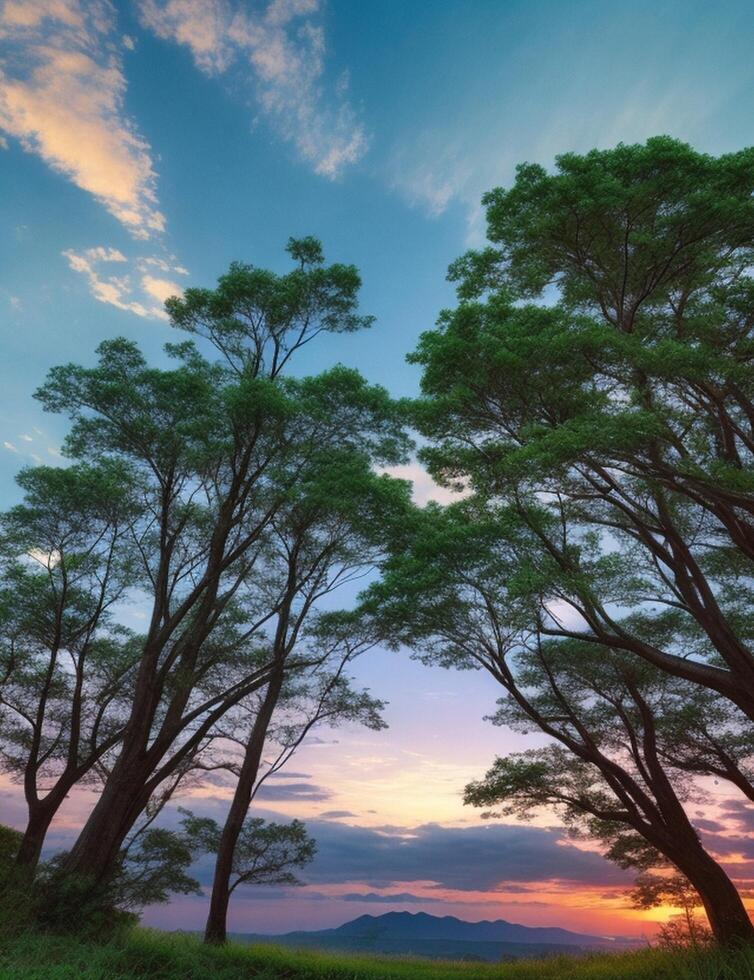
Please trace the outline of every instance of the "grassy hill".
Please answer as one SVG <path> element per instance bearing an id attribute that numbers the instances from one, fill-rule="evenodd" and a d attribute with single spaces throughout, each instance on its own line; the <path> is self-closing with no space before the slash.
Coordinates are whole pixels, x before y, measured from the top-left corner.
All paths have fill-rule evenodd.
<path id="1" fill-rule="evenodd" d="M 139 929 L 104 946 L 68 938 L 30 935 L 0 941 L 0 980 L 201 980 L 675 980 L 754 980 L 754 951 L 723 955 L 687 956 L 652 950 L 612 955 L 597 954 L 583 958 L 564 956 L 499 965 L 484 965 L 402 959 L 335 955 L 232 944 L 220 949 L 207 948 L 194 938 Z"/>

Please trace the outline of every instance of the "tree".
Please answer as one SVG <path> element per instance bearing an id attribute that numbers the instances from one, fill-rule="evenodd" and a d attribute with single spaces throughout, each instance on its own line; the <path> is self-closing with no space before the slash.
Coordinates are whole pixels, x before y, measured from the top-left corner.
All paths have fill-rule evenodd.
<path id="1" fill-rule="evenodd" d="M 215 943 L 225 942 L 227 911 L 231 893 L 230 876 L 234 853 L 258 780 L 262 756 L 278 707 L 287 708 L 289 719 L 279 765 L 304 738 L 313 725 L 326 718 L 332 722 L 349 718 L 380 727 L 376 702 L 365 696 L 358 697 L 346 686 L 343 672 L 352 658 L 375 642 L 361 621 L 347 614 L 319 616 L 314 627 L 306 629 L 325 597 L 374 568 L 388 540 L 391 527 L 401 523 L 410 506 L 404 486 L 375 475 L 364 453 L 328 459 L 327 466 L 308 483 L 299 484 L 295 498 L 274 520 L 274 542 L 267 560 L 265 578 L 278 591 L 273 605 L 278 611 L 269 631 L 273 669 L 244 740 L 243 757 L 237 768 L 237 782 L 219 844 L 205 941 Z"/>
<path id="2" fill-rule="evenodd" d="M 316 843 L 309 835 L 303 822 L 295 819 L 288 824 L 269 822 L 257 817 L 246 819 L 238 836 L 234 850 L 229 889 L 231 895 L 241 884 L 256 885 L 295 885 L 301 884 L 293 871 L 309 863 L 316 855 Z M 199 840 L 204 850 L 210 853 L 216 853 L 220 846 L 222 829 L 213 819 L 196 817 L 188 811 L 184 811 L 183 825 L 189 834 Z"/>
<path id="3" fill-rule="evenodd" d="M 355 654 L 347 647 L 338 657 L 325 654 L 317 668 L 307 677 L 294 677 L 295 690 L 289 692 L 272 682 L 250 727 L 241 741 L 242 753 L 237 762 L 224 766 L 236 774 L 237 780 L 226 821 L 218 837 L 217 846 L 212 848 L 217 855 L 210 905 L 205 931 L 205 942 L 217 945 L 226 941 L 228 905 L 233 892 L 232 874 L 239 861 L 238 852 L 247 849 L 244 838 L 249 821 L 247 814 L 258 789 L 268 778 L 281 770 L 313 729 L 320 724 L 335 726 L 344 722 L 359 723 L 374 729 L 384 728 L 380 713 L 383 704 L 364 692 L 354 691 L 342 671 Z M 263 766 L 262 754 L 266 747 L 274 752 L 274 758 Z M 327 672 L 331 659 L 340 660 L 334 672 Z M 284 714 L 280 720 L 275 717 L 278 713 Z"/>
<path id="4" fill-rule="evenodd" d="M 599 646 L 623 651 L 724 695 L 754 719 L 754 668 L 750 619 L 754 497 L 752 479 L 752 280 L 749 275 L 754 241 L 754 150 L 710 158 L 665 137 L 642 145 L 559 157 L 554 175 L 533 164 L 519 167 L 514 187 L 485 195 L 491 247 L 462 257 L 450 270 L 459 285 L 459 307 L 442 315 L 437 330 L 424 335 L 413 359 L 423 366 L 423 397 L 415 410 L 419 430 L 433 442 L 422 454 L 437 479 L 469 485 L 488 498 L 505 499 L 530 529 L 579 617 L 580 634 Z M 712 656 L 697 658 L 648 644 L 632 620 L 617 621 L 610 608 L 593 603 L 580 552 L 588 547 L 607 556 L 620 548 L 629 569 L 639 563 L 649 590 L 641 614 L 645 623 L 653 608 L 666 632 L 704 637 Z M 530 303 L 554 286 L 559 300 L 551 306 Z"/>
<path id="5" fill-rule="evenodd" d="M 62 874 L 86 879 L 94 889 L 104 882 L 138 816 L 161 784 L 190 759 L 228 710 L 269 682 L 273 667 L 263 628 L 279 611 L 268 606 L 259 575 L 275 518 L 301 485 L 341 453 L 357 450 L 377 463 L 400 460 L 407 447 L 397 410 L 383 389 L 367 385 L 357 373 L 339 366 L 316 377 L 293 379 L 281 373 L 295 353 L 320 333 L 351 331 L 371 322 L 356 312 L 359 278 L 353 266 L 324 265 L 317 241 L 289 241 L 288 251 L 298 264 L 292 272 L 282 275 L 235 264 L 214 290 L 192 290 L 167 304 L 174 324 L 211 340 L 224 360 L 211 364 L 190 341 L 166 347 L 177 366 L 170 369 L 149 368 L 136 346 L 123 340 L 107 341 L 99 347 L 99 363 L 91 368 L 69 365 L 53 369 L 38 396 L 48 410 L 67 413 L 74 422 L 64 451 L 75 460 L 107 459 L 128 467 L 139 483 L 139 516 L 130 533 L 139 564 L 132 583 L 149 604 L 148 626 L 140 648 L 118 753 L 105 779 L 101 796 L 62 867 Z"/>
<path id="6" fill-rule="evenodd" d="M 672 919 L 660 928 L 658 936 L 660 945 L 672 949 L 691 947 L 697 949 L 709 946 L 711 939 L 710 931 L 697 919 L 696 910 L 700 904 L 699 896 L 684 875 L 661 875 L 646 873 L 638 877 L 635 889 L 630 893 L 634 908 L 648 909 L 665 905 L 670 905 L 681 910 L 680 916 Z"/>
<path id="7" fill-rule="evenodd" d="M 113 619 L 113 605 L 123 598 L 131 578 L 133 559 L 129 544 L 129 529 L 135 513 L 135 487 L 125 466 L 107 462 L 58 469 L 44 466 L 23 470 L 18 478 L 25 500 L 1 516 L 0 553 L 0 765 L 22 784 L 28 811 L 27 826 L 15 858 L 20 866 L 35 867 L 48 827 L 70 789 L 83 779 L 95 779 L 97 767 L 117 744 L 125 722 L 124 706 L 137 655 L 138 640 Z"/>
<path id="8" fill-rule="evenodd" d="M 503 813 L 528 818 L 540 807 L 555 808 L 568 827 L 603 843 L 607 856 L 624 866 L 652 867 L 664 860 L 673 864 L 692 882 L 702 899 L 718 940 L 751 939 L 754 932 L 738 893 L 725 872 L 705 850 L 682 805 L 690 787 L 669 759 L 678 749 L 673 737 L 663 753 L 662 720 L 666 703 L 681 697 L 677 679 L 639 659 L 627 660 L 620 650 L 608 651 L 583 640 L 544 636 L 528 593 L 531 570 L 521 564 L 516 544 L 519 527 L 506 509 L 495 514 L 486 502 L 472 498 L 447 508 L 430 507 L 414 518 L 414 540 L 388 563 L 383 580 L 369 588 L 365 608 L 381 618 L 383 630 L 414 649 L 423 659 L 449 667 L 485 669 L 506 692 L 493 721 L 525 731 L 535 727 L 552 740 L 551 746 L 498 760 L 483 781 L 467 787 L 467 803 L 501 806 Z"/>
<path id="9" fill-rule="evenodd" d="M 31 913 L 27 918 L 38 926 L 99 938 L 111 936 L 114 931 L 132 926 L 145 906 L 164 903 L 174 894 L 202 894 L 199 882 L 189 874 L 190 867 L 206 847 L 202 829 L 194 820 L 184 820 L 178 830 L 151 826 L 153 817 L 149 816 L 131 836 L 119 853 L 107 878 L 95 892 L 87 881 L 76 876 L 61 876 L 60 871 L 66 860 L 66 853 L 55 854 L 52 860 L 40 866 L 33 891 L 26 890 L 31 900 Z M 71 911 L 71 919 L 61 923 L 59 913 L 61 899 Z"/>

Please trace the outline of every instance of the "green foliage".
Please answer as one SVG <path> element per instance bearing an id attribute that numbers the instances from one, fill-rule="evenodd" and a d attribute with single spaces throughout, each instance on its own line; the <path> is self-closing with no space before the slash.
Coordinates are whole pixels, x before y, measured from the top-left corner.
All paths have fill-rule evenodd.
<path id="1" fill-rule="evenodd" d="M 94 881 L 83 876 L 66 873 L 65 854 L 60 854 L 39 869 L 32 888 L 33 922 L 51 933 L 73 933 L 102 940 L 134 925 L 145 906 L 166 903 L 173 894 L 201 894 L 200 884 L 188 874 L 189 867 L 204 850 L 206 843 L 201 822 L 193 818 L 185 822 L 178 831 L 146 825 L 133 835 L 106 877 Z"/>
<path id="2" fill-rule="evenodd" d="M 119 460 L 105 460 L 59 468 L 43 466 L 22 470 L 17 480 L 24 493 L 23 500 L 0 517 L 0 767 L 20 778 L 29 807 L 50 805 L 50 817 L 75 781 L 92 778 L 96 766 L 112 750 L 124 721 L 123 705 L 138 652 L 134 636 L 114 620 L 111 607 L 123 598 L 134 580 L 134 551 L 127 534 L 138 511 L 138 491 L 132 471 Z"/>
<path id="3" fill-rule="evenodd" d="M 234 849 L 232 875 L 230 891 L 242 884 L 259 885 L 267 884 L 296 885 L 301 883 L 294 874 L 294 869 L 300 869 L 313 860 L 316 853 L 316 842 L 309 836 L 304 823 L 296 819 L 287 824 L 282 824 L 255 817 L 246 817 Z M 220 844 L 222 829 L 218 823 L 210 818 L 198 817 L 181 807 L 183 832 L 204 852 L 216 853 Z"/>
<path id="4" fill-rule="evenodd" d="M 642 783 L 642 762 L 634 757 L 630 730 L 659 744 L 657 765 L 683 800 L 688 792 L 688 774 L 712 774 L 732 782 L 752 800 L 754 637 L 751 562 L 754 558 L 754 323 L 751 312 L 754 241 L 754 149 L 712 159 L 664 136 L 640 145 L 558 157 L 553 174 L 534 164 L 519 167 L 514 186 L 486 194 L 489 248 L 463 256 L 449 271 L 458 286 L 459 305 L 442 313 L 435 330 L 424 334 L 411 360 L 422 366 L 422 397 L 411 406 L 413 421 L 428 441 L 420 454 L 438 481 L 473 494 L 444 511 L 429 507 L 366 600 L 421 657 L 450 667 L 484 667 L 510 692 L 496 719 L 523 729 L 539 728 L 577 755 L 580 775 L 563 762 L 562 773 L 604 813 L 612 790 L 598 775 L 599 793 L 586 777 L 580 724 L 613 762 L 620 759 Z M 508 806 L 543 794 L 542 772 L 527 768 L 528 790 L 520 758 L 495 774 Z M 618 862 L 644 861 L 636 836 L 591 825 Z M 624 696 L 635 685 L 651 723 L 648 727 Z M 610 740 L 610 725 L 625 742 Z"/>
<path id="5" fill-rule="evenodd" d="M 623 323 L 644 305 L 657 306 L 674 293 L 692 294 L 722 280 L 748 263 L 754 226 L 754 150 L 748 149 L 716 158 L 695 152 L 692 148 L 668 137 L 655 137 L 643 145 L 621 145 L 611 150 L 594 150 L 584 156 L 569 152 L 556 158 L 556 173 L 548 174 L 542 166 L 525 164 L 518 167 L 514 186 L 507 191 L 499 188 L 485 195 L 489 237 L 493 245 L 483 261 L 463 261 L 451 272 L 454 278 L 463 277 L 465 290 L 477 292 L 490 280 L 501 281 L 518 295 L 536 296 L 555 278 L 569 304 L 595 306 L 608 311 Z"/>
<path id="6" fill-rule="evenodd" d="M 174 297 L 167 301 L 166 307 L 174 325 L 210 339 L 234 371 L 254 377 L 264 374 L 275 378 L 283 369 L 294 352 L 322 332 L 340 333 L 350 332 L 370 326 L 374 318 L 357 314 L 357 296 L 361 283 L 357 270 L 351 265 L 336 264 L 325 266 L 321 243 L 313 237 L 289 240 L 286 250 L 299 267 L 283 276 L 242 263 L 233 263 L 228 273 L 220 278 L 216 290 L 189 288 L 181 299 Z"/>
<path id="7" fill-rule="evenodd" d="M 2 875 L 15 858 L 22 836 L 20 832 L 4 825 L 0 825 L 0 875 Z"/>
<path id="8" fill-rule="evenodd" d="M 163 828 L 150 827 L 137 837 L 133 845 L 128 847 L 118 873 L 111 885 L 112 902 L 119 908 L 140 911 L 148 905 L 166 903 L 172 894 L 201 894 L 199 883 L 187 874 L 187 870 L 201 850 L 201 841 L 185 826 L 180 833 Z"/>

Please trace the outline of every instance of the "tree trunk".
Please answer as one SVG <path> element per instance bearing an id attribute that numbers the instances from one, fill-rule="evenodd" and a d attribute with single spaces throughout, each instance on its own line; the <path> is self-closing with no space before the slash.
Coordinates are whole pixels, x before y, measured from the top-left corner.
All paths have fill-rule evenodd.
<path id="1" fill-rule="evenodd" d="M 205 926 L 204 943 L 214 945 L 221 945 L 225 943 L 227 938 L 227 912 L 230 898 L 229 877 L 232 869 L 225 866 L 225 862 L 220 862 L 220 852 L 217 860 L 210 908 Z M 224 875 L 227 871 L 228 878 L 219 877 L 220 873 Z"/>
<path id="2" fill-rule="evenodd" d="M 204 942 L 211 944 L 221 944 L 226 941 L 227 925 L 227 914 L 230 896 L 230 880 L 233 869 L 233 860 L 238 839 L 248 812 L 254 787 L 257 777 L 269 725 L 281 691 L 283 675 L 281 670 L 271 680 L 262 706 L 253 726 L 246 748 L 243 762 L 231 804 L 222 833 L 218 849 L 209 911 L 205 929 Z"/>
<path id="3" fill-rule="evenodd" d="M 754 928 L 736 887 L 721 866 L 699 846 L 692 855 L 687 848 L 675 862 L 697 891 L 703 904 L 712 932 L 717 942 L 723 945 L 739 943 L 754 943 Z"/>
<path id="4" fill-rule="evenodd" d="M 29 814 L 26 828 L 15 859 L 17 865 L 33 871 L 37 866 L 47 832 L 58 807 L 54 805 L 49 805 L 45 802 L 29 805 Z"/>
<path id="5" fill-rule="evenodd" d="M 91 879 L 93 887 L 99 884 L 113 867 L 126 838 L 147 802 L 143 790 L 150 772 L 136 766 L 123 767 L 116 777 L 117 764 L 105 786 L 98 802 L 91 813 L 63 865 L 66 874 Z"/>

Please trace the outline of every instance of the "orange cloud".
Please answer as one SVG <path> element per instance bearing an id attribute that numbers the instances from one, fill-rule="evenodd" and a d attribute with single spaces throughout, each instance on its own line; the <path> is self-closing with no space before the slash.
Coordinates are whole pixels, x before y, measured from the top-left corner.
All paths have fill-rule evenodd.
<path id="1" fill-rule="evenodd" d="M 149 147 L 122 110 L 126 86 L 119 51 L 111 36 L 115 27 L 113 9 L 105 0 L 91 0 L 85 4 L 76 0 L 12 0 L 0 9 L 0 42 L 7 53 L 0 72 L 0 129 L 19 140 L 26 151 L 37 154 L 47 165 L 96 198 L 134 237 L 145 239 L 164 230 L 165 220 L 157 205 L 156 178 Z"/>

